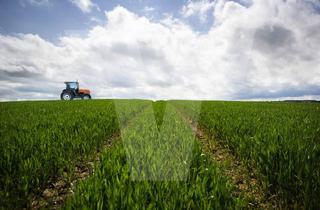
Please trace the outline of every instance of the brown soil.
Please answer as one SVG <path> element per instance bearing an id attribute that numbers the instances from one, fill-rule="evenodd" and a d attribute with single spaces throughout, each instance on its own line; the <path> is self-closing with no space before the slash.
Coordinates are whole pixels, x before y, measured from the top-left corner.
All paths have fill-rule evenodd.
<path id="1" fill-rule="evenodd" d="M 231 183 L 238 189 L 234 192 L 236 196 L 244 195 L 248 202 L 248 209 L 278 209 L 274 196 L 267 198 L 261 187 L 253 169 L 251 173 L 242 162 L 237 160 L 230 150 L 212 137 L 208 135 L 194 122 L 184 113 L 179 109 L 177 109 L 185 121 L 189 123 L 191 127 L 207 154 L 210 154 L 211 158 L 215 161 L 224 174 L 228 177 Z M 98 149 L 87 161 L 80 162 L 75 166 L 74 175 L 70 180 L 63 178 L 56 179 L 56 181 L 49 180 L 47 187 L 43 190 L 41 195 L 34 195 L 32 201 L 32 209 L 41 209 L 45 208 L 54 209 L 60 209 L 67 198 L 73 195 L 76 186 L 78 182 L 84 180 L 94 173 L 94 166 L 99 164 L 100 158 L 100 154 L 104 151 L 108 149 L 120 139 L 119 132 L 106 141 L 99 151 Z"/>
<path id="2" fill-rule="evenodd" d="M 65 176 L 64 176 L 54 180 L 48 180 L 48 185 L 44 189 L 40 195 L 35 195 L 31 196 L 32 200 L 31 209 L 35 210 L 40 209 L 60 209 L 63 205 L 68 197 L 72 196 L 76 187 L 77 183 L 84 180 L 90 176 L 94 174 L 95 167 L 97 167 L 100 163 L 100 156 L 102 152 L 107 150 L 111 148 L 114 144 L 121 140 L 119 131 L 118 132 L 105 141 L 103 145 L 97 150 L 87 159 L 76 164 L 74 171 L 74 175 L 72 176 L 71 180 L 63 177 L 68 177 L 67 173 Z M 129 127 L 132 121 L 141 113 L 147 108 L 143 107 L 141 110 L 133 114 L 133 117 L 126 122 L 125 126 Z"/>
<path id="3" fill-rule="evenodd" d="M 197 138 L 200 142 L 205 152 L 211 157 L 221 170 L 223 174 L 224 174 L 228 177 L 230 181 L 236 188 L 235 193 L 234 191 L 235 196 L 243 196 L 248 202 L 247 209 L 278 209 L 276 198 L 275 196 L 267 197 L 263 189 L 261 184 L 257 178 L 255 170 L 251 168 L 249 171 L 247 166 L 236 158 L 232 151 L 220 142 L 216 140 L 213 136 L 208 135 L 197 123 L 193 121 L 181 110 L 177 108 L 182 117 L 191 127 L 195 134 Z"/>
<path id="4" fill-rule="evenodd" d="M 90 158 L 85 161 L 80 162 L 76 164 L 74 171 L 74 175 L 72 176 L 71 180 L 66 178 L 60 177 L 55 181 L 49 180 L 46 188 L 42 192 L 42 194 L 33 196 L 31 209 L 41 209 L 45 208 L 52 209 L 60 209 L 68 197 L 73 195 L 77 183 L 84 180 L 91 175 L 94 174 L 95 165 L 98 165 L 100 162 L 100 156 L 102 152 L 111 148 L 113 144 L 115 144 L 120 138 L 120 134 L 115 134 L 106 141 L 99 150 L 95 151 L 95 153 L 90 156 Z"/>

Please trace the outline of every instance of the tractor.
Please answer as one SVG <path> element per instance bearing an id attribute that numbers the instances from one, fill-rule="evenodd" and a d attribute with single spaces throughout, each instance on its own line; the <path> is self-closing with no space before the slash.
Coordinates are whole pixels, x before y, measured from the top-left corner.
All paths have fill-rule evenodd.
<path id="1" fill-rule="evenodd" d="M 72 100 L 75 98 L 87 99 L 91 99 L 90 90 L 88 89 L 80 89 L 79 87 L 79 83 L 77 82 L 64 82 L 66 85 L 66 87 L 62 92 L 60 96 L 61 98 L 61 100 Z"/>

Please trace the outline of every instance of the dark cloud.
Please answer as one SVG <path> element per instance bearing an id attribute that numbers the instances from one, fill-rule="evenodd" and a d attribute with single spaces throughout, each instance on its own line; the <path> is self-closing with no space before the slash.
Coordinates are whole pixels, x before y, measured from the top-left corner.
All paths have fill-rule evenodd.
<path id="1" fill-rule="evenodd" d="M 39 73 L 35 73 L 24 69 L 21 71 L 9 71 L 1 69 L 0 70 L 0 81 L 18 82 L 21 82 L 31 80 L 43 79 L 43 75 Z"/>
<path id="2" fill-rule="evenodd" d="M 16 77 L 31 78 L 40 77 L 41 75 L 42 74 L 31 72 L 30 71 L 23 69 L 25 70 L 19 71 L 12 71 L 0 70 L 0 74 L 2 78 L 2 76 L 12 77 Z"/>
<path id="3" fill-rule="evenodd" d="M 4 87 L 0 88 L 0 98 L 2 99 L 11 100 L 19 98 L 17 99 L 45 99 L 43 98 L 50 99 L 59 99 L 60 95 L 59 91 L 55 90 L 51 88 L 47 89 L 47 87 L 43 87 L 39 84 L 34 84 L 34 86 L 31 85 L 26 85 L 15 87 L 16 88 Z M 37 85 L 38 85 L 38 87 L 34 87 Z"/>
<path id="4" fill-rule="evenodd" d="M 32 85 L 26 85 L 20 86 L 15 88 L 15 90 L 21 93 L 52 93 L 57 91 L 57 88 L 54 88 L 47 85 L 44 86 L 43 84 L 39 83 L 40 84 L 36 83 Z"/>
<path id="5" fill-rule="evenodd" d="M 110 79 L 108 81 L 110 86 L 112 86 L 118 88 L 128 88 L 136 86 L 137 84 L 134 77 L 130 75 L 126 74 L 122 74 L 120 73 L 118 74 L 110 75 Z M 121 69 L 117 70 L 121 72 Z"/>
<path id="6" fill-rule="evenodd" d="M 0 98 L 16 98 L 17 93 L 16 92 L 13 88 L 1 87 L 0 88 Z"/>
<path id="7" fill-rule="evenodd" d="M 310 95 L 319 96 L 320 96 L 320 85 L 295 86 L 288 86 L 290 85 L 274 90 L 260 88 L 260 89 L 246 87 L 246 88 L 239 89 L 236 95 L 237 97 L 234 99 L 254 99 L 263 98 L 274 99 L 286 97 L 301 97 Z"/>
<path id="8" fill-rule="evenodd" d="M 253 47 L 258 50 L 262 52 L 268 53 L 272 53 L 280 49 L 286 48 L 286 49 L 290 48 L 293 43 L 294 43 L 295 39 L 292 31 L 282 26 L 278 25 L 268 25 L 268 24 L 256 29 L 254 37 L 254 43 Z"/>

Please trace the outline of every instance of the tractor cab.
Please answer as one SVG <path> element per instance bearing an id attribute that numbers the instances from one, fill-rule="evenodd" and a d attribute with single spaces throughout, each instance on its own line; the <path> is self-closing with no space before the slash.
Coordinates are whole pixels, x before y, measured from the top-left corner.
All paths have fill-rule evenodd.
<path id="1" fill-rule="evenodd" d="M 71 100 L 75 98 L 87 99 L 91 99 L 90 90 L 86 89 L 80 89 L 79 87 L 79 83 L 77 82 L 64 82 L 66 86 L 66 88 L 62 91 L 61 96 L 61 100 Z"/>
<path id="2" fill-rule="evenodd" d="M 66 89 L 80 90 L 79 89 L 79 83 L 77 82 L 64 82 L 66 85 Z"/>

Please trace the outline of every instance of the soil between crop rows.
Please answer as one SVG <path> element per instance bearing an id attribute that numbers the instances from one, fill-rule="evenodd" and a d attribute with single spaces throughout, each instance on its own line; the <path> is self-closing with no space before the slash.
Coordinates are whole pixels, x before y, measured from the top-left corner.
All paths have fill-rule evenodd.
<path id="1" fill-rule="evenodd" d="M 232 152 L 213 137 L 205 133 L 202 128 L 185 113 L 180 109 L 176 107 L 181 116 L 181 118 L 189 124 L 203 148 L 210 157 L 217 163 L 219 167 L 237 189 L 235 193 L 236 197 L 243 193 L 248 202 L 248 209 L 277 209 L 277 202 L 274 196 L 267 198 L 265 194 L 259 185 L 254 169 L 251 173 L 232 153 Z"/>

